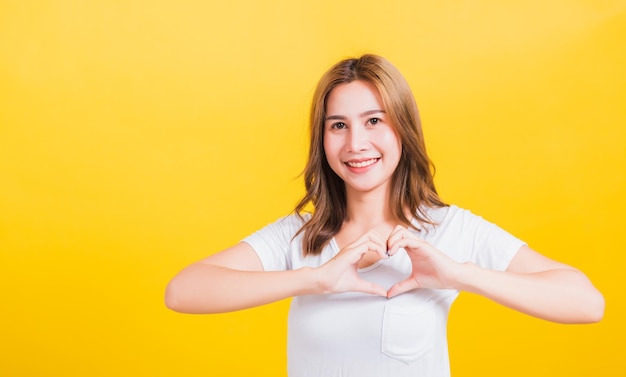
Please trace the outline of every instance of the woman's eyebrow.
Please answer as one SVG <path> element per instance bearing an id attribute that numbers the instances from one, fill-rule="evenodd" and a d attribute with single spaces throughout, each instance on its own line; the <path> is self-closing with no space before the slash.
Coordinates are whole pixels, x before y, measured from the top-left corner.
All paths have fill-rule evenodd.
<path id="1" fill-rule="evenodd" d="M 360 114 L 360 117 L 364 117 L 370 115 L 378 113 L 385 113 L 385 111 L 383 110 L 370 110 Z"/>
<path id="2" fill-rule="evenodd" d="M 348 119 L 344 116 L 340 115 L 330 115 L 325 118 L 325 121 L 334 120 L 343 120 Z"/>
<path id="3" fill-rule="evenodd" d="M 378 113 L 387 113 L 383 110 L 382 110 L 376 109 L 378 110 L 369 110 L 358 115 L 361 117 L 363 117 Z M 334 120 L 343 120 L 347 119 L 347 117 L 342 115 L 332 115 L 325 117 L 325 121 Z"/>

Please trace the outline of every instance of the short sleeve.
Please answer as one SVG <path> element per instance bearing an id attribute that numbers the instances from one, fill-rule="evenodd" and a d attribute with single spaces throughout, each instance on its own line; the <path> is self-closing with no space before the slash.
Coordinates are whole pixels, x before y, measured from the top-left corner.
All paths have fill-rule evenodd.
<path id="1" fill-rule="evenodd" d="M 434 217 L 441 219 L 435 227 L 435 231 L 431 243 L 459 262 L 471 262 L 484 268 L 502 271 L 506 270 L 516 253 L 525 243 L 498 226 L 467 210 L 454 206 L 438 210 Z"/>
<path id="2" fill-rule="evenodd" d="M 476 216 L 477 225 L 473 240 L 474 244 L 469 257 L 470 261 L 480 266 L 494 270 L 505 271 L 521 246 L 525 245 L 525 243 L 496 225 Z"/>
<path id="3" fill-rule="evenodd" d="M 282 218 L 266 226 L 243 239 L 242 241 L 248 243 L 255 251 L 260 259 L 265 271 L 279 271 L 292 269 L 292 264 L 291 255 L 298 243 L 293 238 L 302 225 L 302 221 L 295 214 Z"/>

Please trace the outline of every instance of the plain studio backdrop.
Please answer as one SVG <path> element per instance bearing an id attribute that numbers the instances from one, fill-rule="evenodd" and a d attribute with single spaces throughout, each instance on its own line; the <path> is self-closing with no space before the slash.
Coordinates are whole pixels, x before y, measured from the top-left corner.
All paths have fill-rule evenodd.
<path id="1" fill-rule="evenodd" d="M 1 301 L 0 376 L 286 376 L 285 344 L 288 300 L 243 312 L 206 316 L 181 315 L 165 309 L 162 296 L 168 280 L 184 266 L 232 244 L 262 226 L 289 212 L 304 192 L 300 174 L 306 159 L 308 109 L 317 78 L 338 59 L 370 52 L 385 56 L 403 72 L 415 93 L 422 116 L 428 150 L 437 167 L 436 182 L 444 200 L 465 207 L 510 231 L 544 254 L 583 269 L 607 298 L 606 318 L 599 324 L 565 326 L 531 318 L 470 294 L 462 294 L 452 310 L 448 331 L 453 376 L 622 376 L 626 374 L 624 281 L 626 184 L 626 0 L 527 1 L 270 1 L 3 1 L 0 5 L 0 271 Z"/>

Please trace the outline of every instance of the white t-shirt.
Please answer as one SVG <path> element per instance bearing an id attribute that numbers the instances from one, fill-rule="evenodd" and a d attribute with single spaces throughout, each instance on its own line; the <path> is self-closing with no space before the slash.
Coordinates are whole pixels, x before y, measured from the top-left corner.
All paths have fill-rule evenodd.
<path id="1" fill-rule="evenodd" d="M 293 298 L 289 314 L 288 335 L 288 372 L 290 377 L 427 377 L 450 376 L 446 330 L 449 308 L 459 292 L 455 290 L 416 289 L 390 299 L 362 293 L 349 293 L 325 295 L 307 295 Z M 424 227 L 418 233 L 421 238 L 459 262 L 469 261 L 488 269 L 505 270 L 516 253 L 524 243 L 490 222 L 456 206 L 428 210 L 428 216 L 438 224 Z M 292 238 L 304 223 L 295 215 L 289 215 L 267 226 L 244 239 L 256 251 L 266 271 L 297 269 L 305 266 L 319 267 L 339 252 L 334 239 L 316 256 L 302 256 L 302 235 Z M 358 271 L 362 278 L 374 282 L 387 289 L 408 276 L 411 271 L 411 263 L 405 251 L 401 249 L 393 256 Z"/>

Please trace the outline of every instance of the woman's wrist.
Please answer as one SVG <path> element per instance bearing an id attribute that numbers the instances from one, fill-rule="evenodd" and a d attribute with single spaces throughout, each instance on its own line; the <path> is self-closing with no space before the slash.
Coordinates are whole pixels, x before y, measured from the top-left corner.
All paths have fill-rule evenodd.
<path id="1" fill-rule="evenodd" d="M 319 268 L 303 267 L 293 272 L 298 273 L 298 279 L 301 283 L 299 290 L 299 295 L 308 295 L 325 294 L 324 290 L 322 286 L 321 279 L 319 275 Z"/>
<path id="2" fill-rule="evenodd" d="M 458 263 L 458 267 L 453 275 L 453 280 L 450 285 L 452 289 L 455 289 L 461 291 L 475 292 L 476 275 L 479 274 L 482 268 L 470 262 L 466 262 L 462 263 Z"/>

